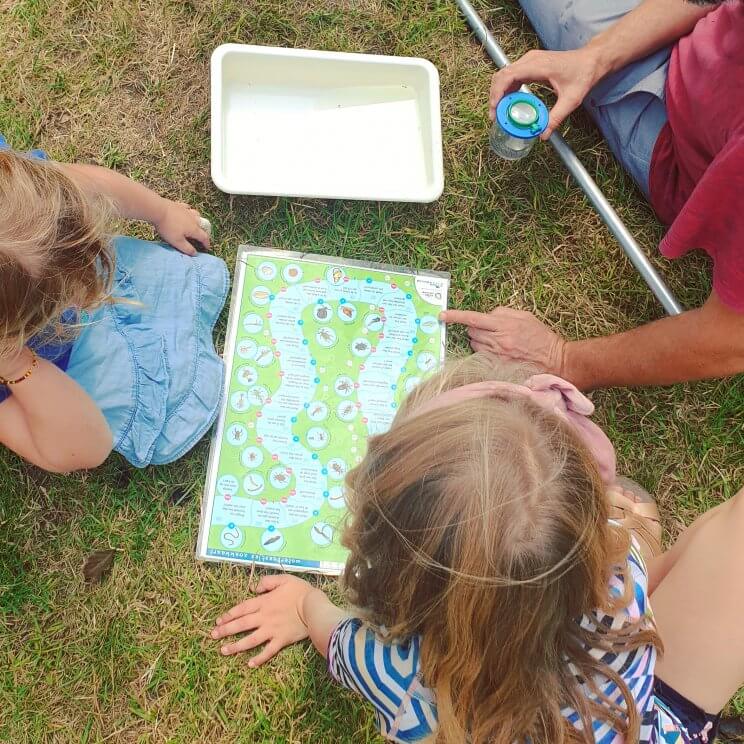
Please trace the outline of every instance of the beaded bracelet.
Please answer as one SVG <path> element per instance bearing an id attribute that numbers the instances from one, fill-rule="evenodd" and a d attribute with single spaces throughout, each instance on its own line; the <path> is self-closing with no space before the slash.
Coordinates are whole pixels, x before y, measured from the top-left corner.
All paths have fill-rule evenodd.
<path id="1" fill-rule="evenodd" d="M 26 380 L 32 375 L 33 371 L 38 365 L 38 358 L 35 352 L 31 351 L 32 357 L 32 361 L 30 366 L 22 376 L 16 379 L 11 380 L 0 377 L 0 385 L 10 386 L 18 384 Z"/>

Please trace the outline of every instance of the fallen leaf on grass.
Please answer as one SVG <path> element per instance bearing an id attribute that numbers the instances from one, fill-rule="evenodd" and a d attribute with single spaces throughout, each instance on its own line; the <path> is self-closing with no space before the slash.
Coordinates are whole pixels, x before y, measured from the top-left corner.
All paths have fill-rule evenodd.
<path id="1" fill-rule="evenodd" d="M 722 742 L 737 742 L 744 741 L 744 719 L 737 717 L 727 717 L 721 719 L 718 735 L 718 739 Z"/>
<path id="2" fill-rule="evenodd" d="M 112 549 L 98 550 L 90 554 L 83 565 L 83 575 L 86 583 L 90 585 L 99 584 L 108 576 L 112 569 L 116 551 Z"/>
<path id="3" fill-rule="evenodd" d="M 173 490 L 169 497 L 169 504 L 172 506 L 181 506 L 193 498 L 193 489 L 186 489 L 178 487 Z"/>

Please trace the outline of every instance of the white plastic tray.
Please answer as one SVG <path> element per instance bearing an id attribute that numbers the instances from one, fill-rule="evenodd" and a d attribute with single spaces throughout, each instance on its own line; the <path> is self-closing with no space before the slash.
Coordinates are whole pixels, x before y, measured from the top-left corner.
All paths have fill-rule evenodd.
<path id="1" fill-rule="evenodd" d="M 237 194 L 423 202 L 432 202 L 441 195 L 444 184 L 438 71 L 429 61 L 420 59 L 227 44 L 216 48 L 211 61 L 211 170 L 213 182 L 222 191 Z"/>

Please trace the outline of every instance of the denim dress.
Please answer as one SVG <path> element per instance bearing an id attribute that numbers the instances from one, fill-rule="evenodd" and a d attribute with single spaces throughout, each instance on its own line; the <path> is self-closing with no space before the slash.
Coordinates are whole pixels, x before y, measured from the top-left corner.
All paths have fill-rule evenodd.
<path id="1" fill-rule="evenodd" d="M 116 261 L 112 300 L 82 316 L 81 327 L 67 344 L 31 343 L 40 355 L 56 363 L 86 391 L 103 412 L 113 435 L 114 449 L 136 467 L 173 462 L 187 453 L 209 429 L 217 416 L 223 385 L 223 363 L 213 344 L 213 329 L 225 302 L 229 287 L 229 274 L 223 261 L 210 255 L 187 256 L 166 245 L 122 236 L 113 238 Z M 0 389 L 0 401 L 9 396 L 9 390 Z M 0 147 L 8 146 L 0 135 Z M 36 150 L 33 156 L 44 156 Z"/>

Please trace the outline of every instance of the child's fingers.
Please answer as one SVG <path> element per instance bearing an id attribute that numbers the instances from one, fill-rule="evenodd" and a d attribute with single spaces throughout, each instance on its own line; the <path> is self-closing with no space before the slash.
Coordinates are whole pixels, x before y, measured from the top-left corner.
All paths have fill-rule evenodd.
<path id="1" fill-rule="evenodd" d="M 272 658 L 281 650 L 283 646 L 275 640 L 273 640 L 267 644 L 261 652 L 252 658 L 249 662 L 249 667 L 254 668 L 259 666 L 270 660 Z"/>
<path id="2" fill-rule="evenodd" d="M 210 248 L 210 237 L 208 233 L 201 227 L 197 226 L 192 230 L 190 231 L 189 236 L 200 243 L 206 248 Z"/>
<path id="3" fill-rule="evenodd" d="M 280 574 L 275 574 L 271 575 L 267 575 L 262 577 L 255 589 L 255 593 L 260 594 L 276 589 L 287 580 L 287 576 Z"/>
<path id="4" fill-rule="evenodd" d="M 211 631 L 211 637 L 215 640 L 257 628 L 262 623 L 261 616 L 256 612 L 247 614 L 223 624 L 218 625 Z"/>
<path id="5" fill-rule="evenodd" d="M 259 629 L 239 640 L 221 647 L 221 653 L 224 655 L 231 655 L 255 648 L 269 640 L 270 636 L 268 632 L 264 629 Z"/>
<path id="6" fill-rule="evenodd" d="M 175 241 L 171 244 L 182 253 L 192 256 L 196 256 L 197 251 L 185 237 Z"/>
<path id="7" fill-rule="evenodd" d="M 231 608 L 216 620 L 216 625 L 220 625 L 229 621 L 250 613 L 257 612 L 259 604 L 256 599 L 248 599 Z"/>

